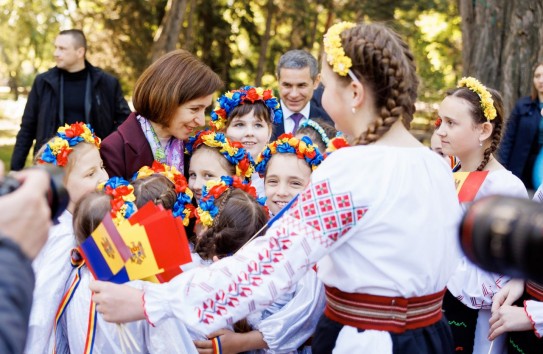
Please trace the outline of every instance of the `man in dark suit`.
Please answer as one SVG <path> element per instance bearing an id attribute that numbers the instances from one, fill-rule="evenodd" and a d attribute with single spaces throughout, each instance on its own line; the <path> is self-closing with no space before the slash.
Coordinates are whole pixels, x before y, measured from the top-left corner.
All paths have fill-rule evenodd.
<path id="1" fill-rule="evenodd" d="M 308 52 L 301 50 L 291 50 L 282 55 L 279 61 L 276 73 L 279 84 L 279 93 L 282 111 L 283 111 L 283 123 L 274 125 L 272 140 L 278 139 L 276 138 L 285 132 L 295 134 L 299 126 L 306 120 L 316 118 L 320 118 L 332 125 L 335 125 L 327 113 L 312 100 L 314 92 L 319 86 L 320 78 L 317 60 Z"/>

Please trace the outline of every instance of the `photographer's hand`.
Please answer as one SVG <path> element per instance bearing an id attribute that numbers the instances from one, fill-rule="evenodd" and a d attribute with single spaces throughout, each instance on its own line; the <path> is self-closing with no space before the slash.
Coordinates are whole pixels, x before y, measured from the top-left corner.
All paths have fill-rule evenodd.
<path id="1" fill-rule="evenodd" d="M 47 239 L 49 228 L 51 225 L 51 212 L 46 200 L 46 194 L 49 188 L 49 177 L 45 171 L 29 169 L 18 172 L 11 176 L 21 182 L 21 186 L 13 192 L 0 197 L 0 232 L 4 237 L 8 237 L 19 245 L 26 256 L 32 259 L 38 254 Z"/>

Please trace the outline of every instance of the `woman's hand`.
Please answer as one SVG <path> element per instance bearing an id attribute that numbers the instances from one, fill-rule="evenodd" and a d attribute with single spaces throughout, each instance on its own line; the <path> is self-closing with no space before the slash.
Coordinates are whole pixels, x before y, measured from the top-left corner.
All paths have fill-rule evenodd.
<path id="1" fill-rule="evenodd" d="M 107 322 L 122 323 L 145 319 L 143 303 L 143 291 L 138 289 L 133 288 L 126 285 L 118 285 L 113 283 L 100 281 L 91 281 L 89 286 L 90 290 L 94 292 L 92 299 L 96 304 L 96 309 Z"/>
<path id="2" fill-rule="evenodd" d="M 497 311 L 493 311 L 489 321 L 491 326 L 488 339 L 493 340 L 500 335 L 506 332 L 526 331 L 532 329 L 532 324 L 523 307 L 503 305 Z"/>

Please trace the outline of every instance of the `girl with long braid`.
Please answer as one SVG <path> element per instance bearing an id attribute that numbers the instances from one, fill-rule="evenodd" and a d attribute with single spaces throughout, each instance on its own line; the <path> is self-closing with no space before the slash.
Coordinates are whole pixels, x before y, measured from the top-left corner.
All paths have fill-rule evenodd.
<path id="1" fill-rule="evenodd" d="M 322 102 L 338 129 L 354 139 L 356 144 L 336 150 L 313 173 L 309 184 L 268 229 L 265 235 L 254 239 L 236 253 L 208 267 L 181 274 L 168 284 L 150 284 L 142 291 L 104 282 L 90 284 L 98 310 L 107 321 L 126 322 L 145 318 L 155 325 L 169 317 L 179 318 L 191 327 L 209 333 L 266 307 L 285 292 L 316 264 L 318 277 L 325 283 L 327 304 L 316 330 L 312 345 L 312 353 L 453 353 L 452 337 L 441 310 L 445 286 L 460 258 L 455 234 L 460 212 L 450 170 L 439 156 L 421 144 L 407 129 L 412 119 L 418 84 L 412 55 L 405 42 L 385 25 L 344 23 L 333 25 L 325 35 L 322 80 L 325 87 Z"/>
<path id="2" fill-rule="evenodd" d="M 497 91 L 487 88 L 474 78 L 469 77 L 461 79 L 457 88 L 449 92 L 440 105 L 437 134 L 441 140 L 443 154 L 459 157 L 460 164 L 455 167 L 455 181 L 457 185 L 459 200 L 462 206 L 486 196 L 498 194 L 527 198 L 527 192 L 521 180 L 508 171 L 495 159 L 494 154 L 501 140 L 503 124 L 503 105 L 501 97 Z M 481 270 L 464 258 L 448 284 L 444 303 L 445 315 L 450 323 L 457 351 L 468 353 L 503 353 L 505 335 L 495 339 L 493 344 L 487 339 L 490 327 L 489 322 L 493 296 L 509 279 L 500 275 Z"/>

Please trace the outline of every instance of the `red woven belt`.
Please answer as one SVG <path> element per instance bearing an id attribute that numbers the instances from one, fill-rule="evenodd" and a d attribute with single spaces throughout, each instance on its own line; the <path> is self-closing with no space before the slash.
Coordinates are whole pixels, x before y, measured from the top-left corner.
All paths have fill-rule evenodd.
<path id="1" fill-rule="evenodd" d="M 528 294 L 532 296 L 539 301 L 543 301 L 543 286 L 534 282 L 530 281 L 527 281 L 526 284 L 525 289 Z"/>
<path id="2" fill-rule="evenodd" d="M 442 305 L 445 289 L 437 293 L 414 298 L 390 297 L 362 294 L 345 293 L 336 288 L 330 287 L 325 287 L 327 302 L 324 314 L 331 320 L 360 329 L 386 331 L 396 333 L 402 333 L 409 330 L 425 327 L 438 322 L 442 316 Z"/>

